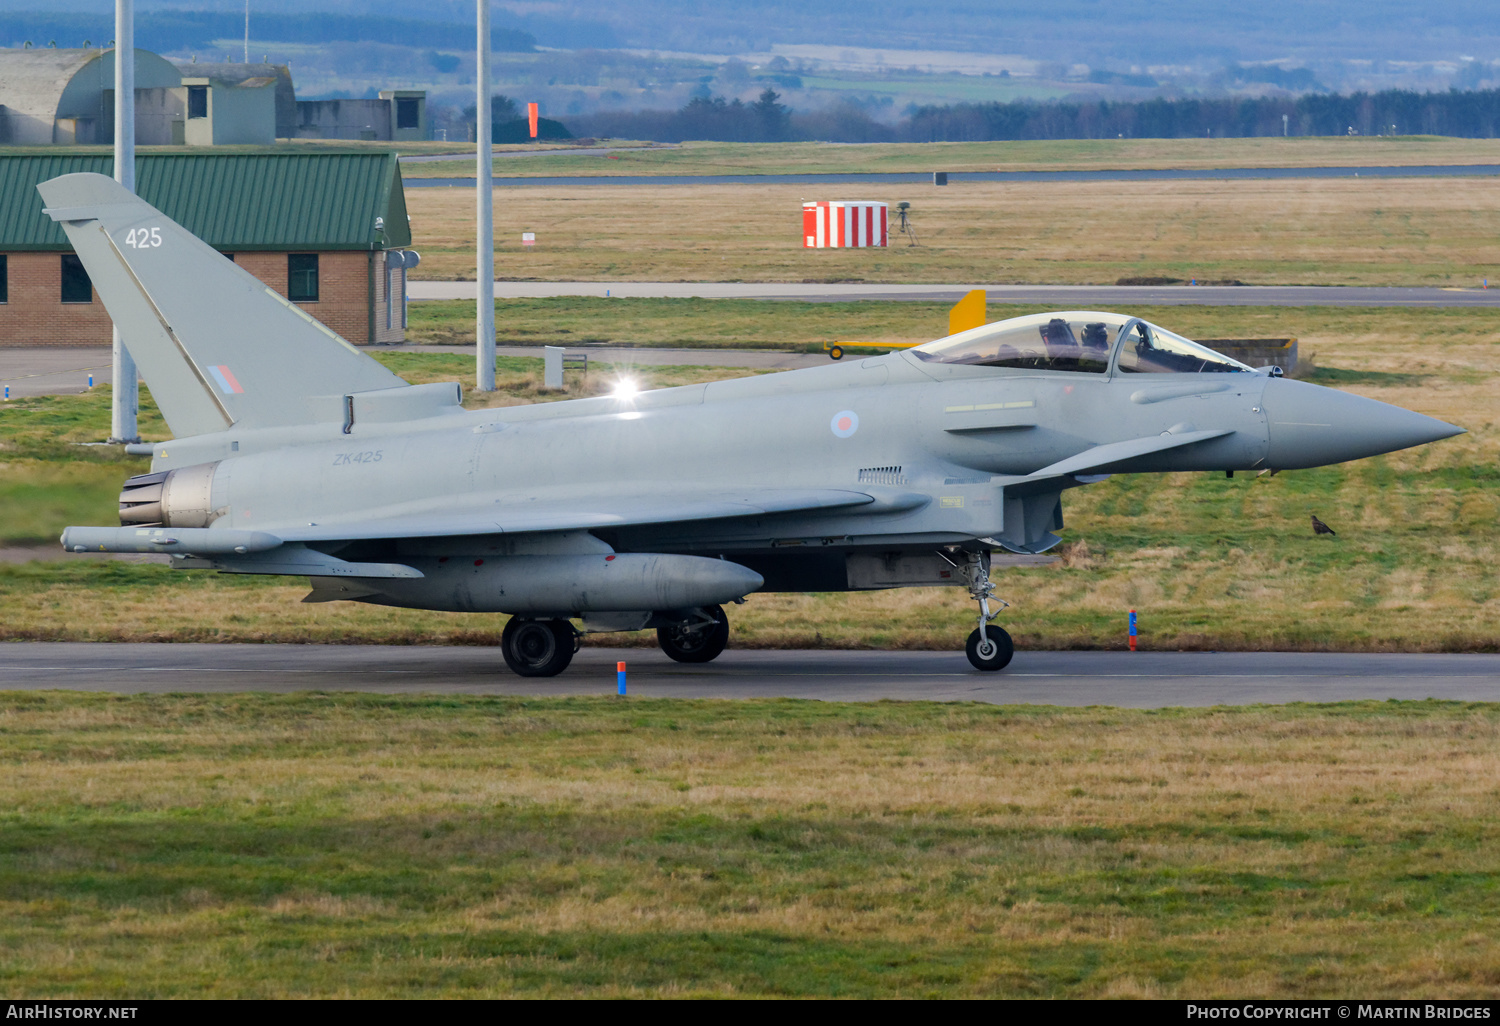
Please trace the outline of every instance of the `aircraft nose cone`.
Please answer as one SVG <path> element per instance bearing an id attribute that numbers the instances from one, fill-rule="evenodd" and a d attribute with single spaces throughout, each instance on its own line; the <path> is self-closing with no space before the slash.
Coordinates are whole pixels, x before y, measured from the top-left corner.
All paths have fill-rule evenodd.
<path id="1" fill-rule="evenodd" d="M 1463 428 L 1396 406 L 1304 382 L 1274 378 L 1268 381 L 1262 398 L 1269 436 L 1268 466 L 1277 469 L 1294 469 L 1329 465 L 1407 448 L 1464 433 Z"/>

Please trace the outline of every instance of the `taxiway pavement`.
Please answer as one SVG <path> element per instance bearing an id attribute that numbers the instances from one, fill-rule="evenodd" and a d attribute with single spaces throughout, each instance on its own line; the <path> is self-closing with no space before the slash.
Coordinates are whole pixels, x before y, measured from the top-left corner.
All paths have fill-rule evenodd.
<path id="1" fill-rule="evenodd" d="M 674 663 L 655 649 L 584 648 L 564 674 L 550 679 L 523 679 L 508 672 L 495 648 L 386 646 L 31 643 L 0 643 L 0 691 L 56 689 L 115 693 L 340 691 L 558 696 L 615 694 L 617 659 L 628 663 L 628 691 L 631 696 L 728 699 L 780 697 L 836 701 L 920 700 L 1075 706 L 1098 705 L 1141 708 L 1322 702 L 1369 699 L 1500 701 L 1500 655 L 1434 654 L 1021 652 L 1004 673 L 972 671 L 961 652 L 731 650 L 704 667 Z"/>
<path id="2" fill-rule="evenodd" d="M 1160 286 L 830 283 L 767 282 L 626 282 L 495 281 L 495 299 L 572 297 L 748 299 L 817 302 L 892 300 L 956 302 L 973 289 L 985 289 L 991 304 L 1034 304 L 1066 309 L 1125 309 L 1145 305 L 1261 306 L 1274 307 L 1328 306 L 1343 307 L 1437 307 L 1500 306 L 1500 280 L 1494 289 L 1483 288 L 1477 281 L 1474 288 L 1321 286 L 1247 286 L 1179 285 Z M 476 283 L 457 281 L 410 281 L 407 295 L 412 301 L 475 298 Z"/>

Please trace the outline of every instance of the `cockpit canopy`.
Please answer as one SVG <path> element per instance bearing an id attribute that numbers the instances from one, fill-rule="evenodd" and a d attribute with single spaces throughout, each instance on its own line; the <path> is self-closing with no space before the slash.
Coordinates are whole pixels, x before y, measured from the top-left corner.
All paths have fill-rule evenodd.
<path id="1" fill-rule="evenodd" d="M 1139 318 L 1104 312 L 1063 312 L 1030 315 L 993 323 L 928 343 L 909 351 L 919 359 L 929 362 L 1032 370 L 1107 373 L 1113 360 L 1118 373 L 1168 373 L 1253 372 L 1252 368 Z"/>

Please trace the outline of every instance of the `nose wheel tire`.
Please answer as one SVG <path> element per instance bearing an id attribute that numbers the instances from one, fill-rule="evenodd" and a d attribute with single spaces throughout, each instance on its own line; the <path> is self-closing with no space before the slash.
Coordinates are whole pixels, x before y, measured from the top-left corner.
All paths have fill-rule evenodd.
<path id="1" fill-rule="evenodd" d="M 663 626 L 657 629 L 658 643 L 663 652 L 676 661 L 686 663 L 705 663 L 713 660 L 725 650 L 729 637 L 729 628 L 727 616 L 721 606 L 704 606 L 703 611 L 714 618 L 713 625 L 705 625 L 696 630 L 690 630 L 678 625 Z"/>
<path id="2" fill-rule="evenodd" d="M 518 675 L 530 677 L 550 677 L 561 673 L 570 663 L 577 647 L 572 625 L 567 620 L 526 620 L 512 618 L 503 630 L 501 641 L 502 655 L 509 668 Z"/>
<path id="3" fill-rule="evenodd" d="M 1014 644 L 1009 634 L 1001 628 L 988 624 L 984 629 L 984 638 L 977 629 L 969 635 L 966 645 L 966 654 L 972 666 L 982 671 L 997 671 L 1003 669 L 1012 659 L 1014 652 Z"/>

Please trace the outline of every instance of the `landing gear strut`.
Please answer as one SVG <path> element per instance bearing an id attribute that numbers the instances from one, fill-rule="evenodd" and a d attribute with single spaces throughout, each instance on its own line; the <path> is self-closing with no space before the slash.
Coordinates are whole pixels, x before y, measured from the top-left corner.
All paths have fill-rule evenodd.
<path id="1" fill-rule="evenodd" d="M 577 649 L 577 635 L 568 620 L 524 620 L 513 616 L 502 632 L 501 649 L 504 660 L 511 670 L 521 676 L 536 677 L 548 677 L 557 675 L 567 668 Z"/>
<path id="2" fill-rule="evenodd" d="M 981 671 L 997 671 L 1004 668 L 1011 660 L 1015 650 L 1012 640 L 1006 631 L 989 623 L 999 613 L 990 611 L 990 601 L 994 596 L 994 587 L 989 578 L 991 559 L 988 551 L 966 553 L 964 563 L 960 568 L 968 584 L 969 594 L 979 603 L 978 628 L 969 635 L 966 644 L 966 655 L 972 665 Z M 1007 604 L 1004 600 L 995 599 L 1003 609 Z"/>
<path id="3" fill-rule="evenodd" d="M 676 661 L 686 663 L 705 663 L 713 660 L 725 650 L 729 636 L 727 616 L 721 606 L 711 605 L 695 611 L 695 615 L 684 622 L 659 627 L 657 631 L 658 643 L 663 652 Z"/>

